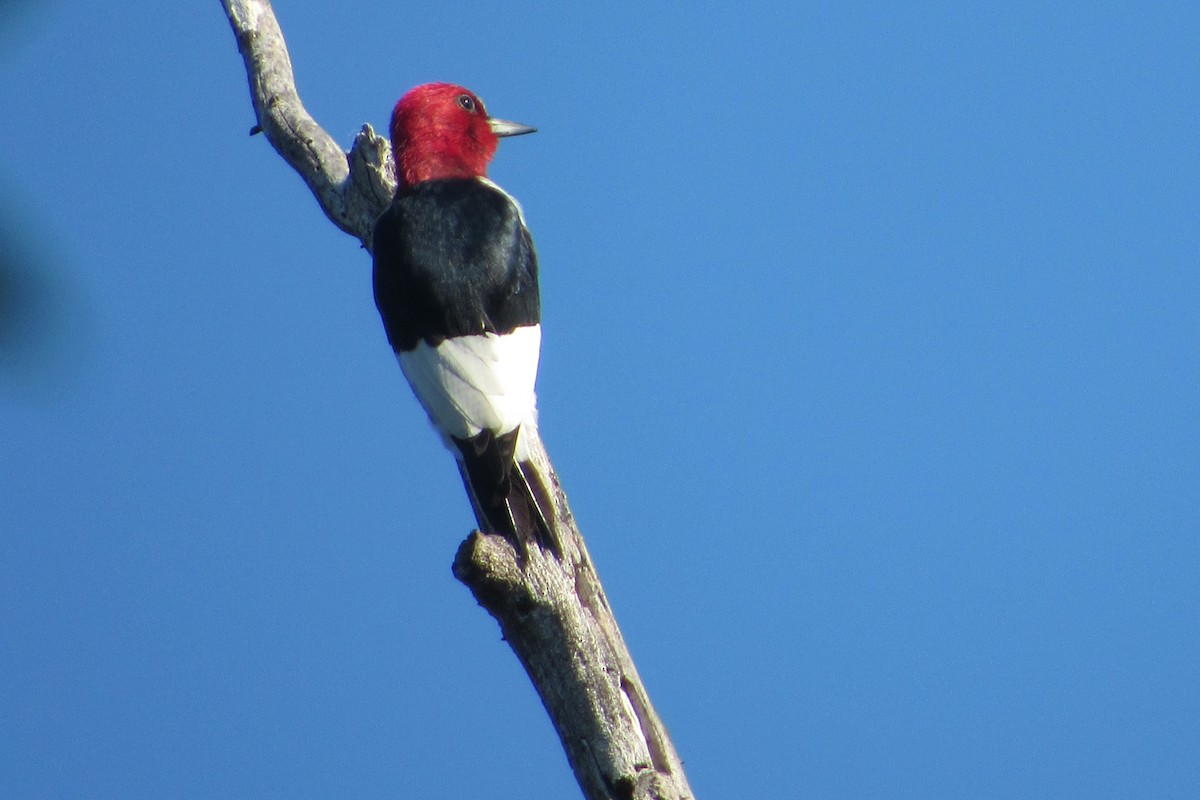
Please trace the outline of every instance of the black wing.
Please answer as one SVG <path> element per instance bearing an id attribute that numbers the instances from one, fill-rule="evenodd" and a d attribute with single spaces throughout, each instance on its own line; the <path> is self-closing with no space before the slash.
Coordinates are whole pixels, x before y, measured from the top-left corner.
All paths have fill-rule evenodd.
<path id="1" fill-rule="evenodd" d="M 453 179 L 427 182 L 401 189 L 375 226 L 373 292 L 391 346 L 398 351 L 412 350 L 422 340 L 434 345 L 447 338 L 490 332 L 505 334 L 519 327 L 541 322 L 536 253 L 515 201 L 498 188 L 474 179 Z"/>

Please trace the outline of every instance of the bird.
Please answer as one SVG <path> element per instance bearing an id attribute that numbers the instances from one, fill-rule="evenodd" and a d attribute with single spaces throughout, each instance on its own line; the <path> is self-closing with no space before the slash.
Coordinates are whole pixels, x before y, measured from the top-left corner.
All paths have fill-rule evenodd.
<path id="1" fill-rule="evenodd" d="M 519 202 L 486 176 L 499 139 L 536 132 L 534 127 L 491 117 L 476 93 L 452 83 L 428 83 L 407 91 L 394 106 L 389 129 L 398 185 L 393 200 L 377 220 L 373 236 L 373 294 L 388 341 L 411 388 L 456 461 L 481 529 L 526 545 L 532 540 L 552 547 L 553 504 L 530 459 L 528 437 L 536 428 L 536 382 L 541 342 L 541 312 L 537 254 Z"/>

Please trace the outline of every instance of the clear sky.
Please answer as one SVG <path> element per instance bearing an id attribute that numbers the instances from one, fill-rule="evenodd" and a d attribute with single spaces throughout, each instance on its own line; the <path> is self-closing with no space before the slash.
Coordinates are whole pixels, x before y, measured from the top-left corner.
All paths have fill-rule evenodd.
<path id="1" fill-rule="evenodd" d="M 344 147 L 364 121 L 383 129 L 395 99 L 414 83 L 448 79 L 476 89 L 495 115 L 539 126 L 538 135 L 503 142 L 491 175 L 522 201 L 541 254 L 543 281 L 542 429 L 636 659 L 701 798 L 1198 798 L 1200 785 L 1200 5 L 1015 3 L 988 12 L 952 4 L 733 3 L 472 4 L 277 2 L 307 107 Z M 241 60 L 218 2 L 30 3 L 0 15 L 0 797 L 11 798 L 530 798 L 578 796 L 556 736 L 497 627 L 450 574 L 451 558 L 473 522 L 454 469 L 397 370 L 371 300 L 368 255 L 326 221 L 296 174 L 257 136 Z"/>

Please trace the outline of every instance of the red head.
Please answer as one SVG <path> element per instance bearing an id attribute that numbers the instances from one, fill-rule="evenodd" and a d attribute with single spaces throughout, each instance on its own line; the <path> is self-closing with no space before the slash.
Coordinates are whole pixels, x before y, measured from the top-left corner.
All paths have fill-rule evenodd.
<path id="1" fill-rule="evenodd" d="M 463 87 L 444 83 L 432 83 L 415 87 L 403 96 L 393 110 L 390 128 L 391 140 L 397 168 L 397 178 L 404 186 L 436 179 L 482 177 L 496 149 L 499 137 L 533 132 L 535 128 L 490 118 L 478 96 Z"/>

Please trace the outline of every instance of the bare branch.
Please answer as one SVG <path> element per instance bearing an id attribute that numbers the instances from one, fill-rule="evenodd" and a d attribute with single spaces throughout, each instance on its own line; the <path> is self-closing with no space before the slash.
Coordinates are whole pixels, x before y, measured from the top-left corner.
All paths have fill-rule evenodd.
<path id="1" fill-rule="evenodd" d="M 390 147 L 386 139 L 376 135 L 369 125 L 364 125 L 349 157 L 306 111 L 299 97 L 287 48 L 269 0 L 222 0 L 245 63 L 257 124 L 273 147 L 303 178 L 332 222 L 345 232 L 356 237 L 370 250 L 375 220 L 390 201 L 395 185 L 390 166 Z"/>
<path id="2" fill-rule="evenodd" d="M 528 673 L 555 726 L 587 800 L 688 800 L 693 797 L 675 750 L 642 685 L 555 472 L 535 428 L 522 429 L 533 453 L 534 472 L 554 501 L 554 547 L 545 551 L 536 543 L 513 543 L 503 537 L 476 531 L 461 545 L 454 562 L 454 573 L 497 620 L 506 638 Z M 327 215 L 337 226 L 370 247 L 374 222 L 390 201 L 395 189 L 389 144 L 365 125 L 347 155 L 310 116 L 299 100 L 284 40 L 268 0 L 222 0 L 244 58 L 259 126 L 277 151 L 303 177 Z"/>
<path id="3" fill-rule="evenodd" d="M 454 574 L 471 589 L 475 597 L 499 622 L 505 638 L 523 664 L 550 715 L 581 787 L 589 800 L 624 798 L 636 800 L 684 800 L 693 796 L 672 742 L 651 704 L 621 634 L 557 476 L 539 437 L 531 436 L 532 462 L 554 500 L 558 559 L 551 552 L 532 545 L 519 551 L 504 537 L 475 531 L 461 546 L 454 562 Z"/>

